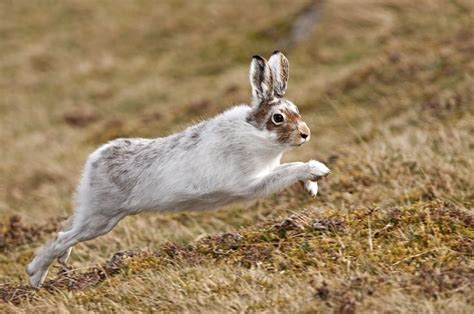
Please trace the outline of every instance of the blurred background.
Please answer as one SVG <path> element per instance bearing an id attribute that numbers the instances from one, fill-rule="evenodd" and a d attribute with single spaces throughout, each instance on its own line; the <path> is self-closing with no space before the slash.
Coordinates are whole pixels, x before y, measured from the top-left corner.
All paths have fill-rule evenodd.
<path id="1" fill-rule="evenodd" d="M 248 68 L 252 54 L 260 54 L 268 58 L 276 48 L 285 53 L 290 62 L 290 77 L 287 97 L 298 105 L 313 134 L 311 143 L 287 153 L 285 160 L 320 159 L 333 169 L 332 176 L 320 184 L 321 195 L 312 200 L 297 186 L 254 204 L 237 204 L 216 212 L 180 213 L 129 217 L 109 235 L 79 246 L 73 254 L 73 265 L 86 265 L 101 261 L 120 249 L 155 247 L 168 240 L 184 244 L 205 234 L 230 231 L 312 206 L 349 211 L 372 206 L 388 207 L 447 199 L 464 208 L 472 208 L 472 181 L 474 137 L 473 102 L 474 47 L 473 28 L 473 2 L 468 0 L 359 0 L 309 1 L 305 0 L 175 1 L 12 1 L 0 1 L 0 143 L 1 147 L 0 184 L 0 248 L 6 253 L 1 259 L 0 279 L 24 283 L 23 265 L 33 251 L 72 210 L 71 198 L 87 155 L 101 144 L 116 137 L 160 137 L 179 130 L 193 123 L 212 116 L 235 104 L 249 102 Z"/>

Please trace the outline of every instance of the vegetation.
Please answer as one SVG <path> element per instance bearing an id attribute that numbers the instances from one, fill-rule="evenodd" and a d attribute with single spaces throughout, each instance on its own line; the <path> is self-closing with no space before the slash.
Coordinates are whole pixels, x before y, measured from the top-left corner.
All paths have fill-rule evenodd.
<path id="1" fill-rule="evenodd" d="M 0 169 L 0 312 L 110 311 L 249 312 L 433 312 L 472 313 L 474 272 L 474 157 L 474 65 L 473 2 L 466 0 L 317 1 L 313 4 L 303 1 L 215 1 L 79 1 L 57 2 L 43 1 L 0 2 L 0 110 L 2 158 Z M 164 136 L 249 98 L 248 65 L 252 54 L 268 55 L 278 47 L 290 58 L 291 75 L 288 95 L 299 107 L 314 136 L 310 143 L 287 153 L 285 160 L 319 159 L 329 165 L 333 173 L 320 183 L 320 195 L 313 200 L 298 185 L 251 204 L 237 204 L 215 211 L 169 213 L 128 217 L 107 236 L 76 246 L 71 259 L 71 271 L 54 266 L 43 289 L 29 289 L 24 268 L 36 248 L 50 238 L 72 211 L 71 198 L 86 156 L 98 145 L 112 138 Z M 302 16 L 313 19 L 302 28 Z"/>

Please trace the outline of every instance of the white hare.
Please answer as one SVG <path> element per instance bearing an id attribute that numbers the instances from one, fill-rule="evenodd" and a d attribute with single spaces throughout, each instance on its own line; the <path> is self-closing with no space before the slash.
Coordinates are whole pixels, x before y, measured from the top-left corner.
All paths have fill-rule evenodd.
<path id="1" fill-rule="evenodd" d="M 183 131 L 164 138 L 150 139 L 116 139 L 102 146 L 92 153 L 87 160 L 77 192 L 74 216 L 68 226 L 52 241 L 40 249 L 27 267 L 31 285 L 37 288 L 44 280 L 50 265 L 56 258 L 64 266 L 74 245 L 80 242 L 93 239 L 108 232 L 125 216 L 147 211 L 170 211 L 212 208 L 233 202 L 253 199 L 266 196 L 300 181 L 304 182 L 306 188 L 314 197 L 317 193 L 317 179 L 328 174 L 329 170 L 324 164 L 315 161 L 280 164 L 282 155 L 288 148 L 301 145 L 310 140 L 310 130 L 302 120 L 295 105 L 283 97 L 286 91 L 289 71 L 288 59 L 280 52 L 275 51 L 268 62 L 258 55 L 252 58 L 250 69 L 250 80 L 252 91 L 252 104 L 236 106 L 213 118 L 190 127 Z"/>

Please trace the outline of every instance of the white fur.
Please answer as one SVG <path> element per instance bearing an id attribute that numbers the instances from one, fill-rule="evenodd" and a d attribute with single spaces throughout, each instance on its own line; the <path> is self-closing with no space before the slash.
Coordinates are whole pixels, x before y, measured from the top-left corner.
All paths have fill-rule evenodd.
<path id="1" fill-rule="evenodd" d="M 309 181 L 309 180 L 304 183 L 305 185 L 306 190 L 314 197 L 316 197 L 318 192 L 318 185 L 316 181 Z"/>
<path id="2" fill-rule="evenodd" d="M 248 118 L 254 107 L 240 104 L 213 118 L 193 126 L 181 132 L 164 138 L 150 139 L 117 139 L 102 146 L 90 155 L 85 165 L 81 180 L 77 190 L 75 212 L 71 223 L 59 234 L 55 240 L 41 248 L 27 268 L 31 285 L 37 287 L 43 282 L 49 266 L 56 257 L 60 263 L 65 264 L 74 245 L 80 242 L 92 239 L 108 232 L 125 216 L 145 211 L 159 211 L 195 210 L 219 207 L 232 202 L 248 200 L 266 196 L 299 181 L 305 182 L 305 186 L 314 197 L 317 193 L 317 179 L 328 174 L 330 170 L 323 164 L 316 161 L 280 164 L 281 155 L 291 146 L 279 143 L 275 133 L 251 124 Z M 266 89 L 264 84 L 253 88 Z M 261 97 L 268 91 L 264 91 L 257 96 Z M 265 75 L 271 72 L 265 67 Z"/>
<path id="3" fill-rule="evenodd" d="M 288 60 L 286 58 L 281 52 L 275 51 L 269 59 L 268 63 L 273 73 L 274 89 L 275 93 L 282 98 L 286 93 L 289 70 Z M 282 74 L 286 72 L 286 75 Z"/>

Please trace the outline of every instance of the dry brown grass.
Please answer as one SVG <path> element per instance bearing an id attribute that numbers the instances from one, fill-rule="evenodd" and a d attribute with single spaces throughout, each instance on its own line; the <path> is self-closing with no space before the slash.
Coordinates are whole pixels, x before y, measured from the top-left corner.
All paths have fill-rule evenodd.
<path id="1" fill-rule="evenodd" d="M 214 212 L 189 212 L 129 217 L 110 234 L 75 248 L 71 261 L 74 272 L 57 274 L 59 268 L 53 267 L 48 284 L 37 292 L 26 287 L 25 264 L 36 249 L 72 211 L 70 199 L 86 156 L 95 146 L 117 136 L 162 136 L 249 98 L 247 75 L 249 57 L 256 53 L 268 55 L 291 34 L 294 21 L 309 4 L 305 1 L 246 1 L 232 2 L 72 1 L 8 1 L 0 3 L 0 111 L 2 158 L 0 169 L 0 303 L 0 310 L 10 312 L 100 311 L 261 312 L 350 312 L 360 311 L 469 313 L 473 311 L 474 191 L 474 117 L 474 38 L 472 28 L 473 5 L 468 0 L 321 1 L 320 19 L 303 40 L 286 52 L 292 65 L 289 97 L 298 104 L 314 135 L 311 144 L 288 153 L 286 160 L 317 158 L 328 163 L 333 172 L 321 185 L 321 195 L 312 200 L 297 186 L 252 204 L 237 204 Z M 133 254 L 109 259 L 116 251 L 133 250 Z"/>

